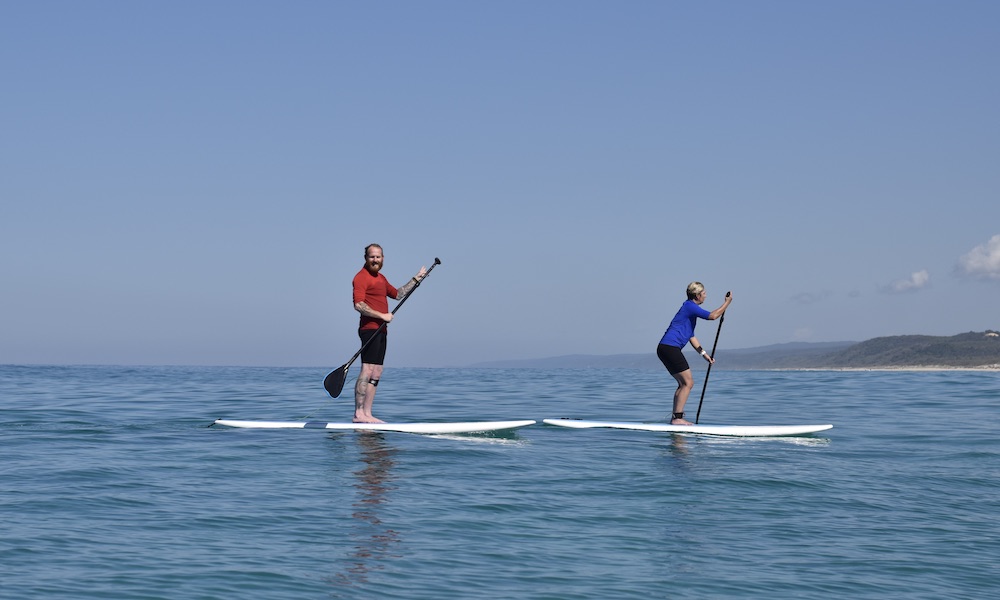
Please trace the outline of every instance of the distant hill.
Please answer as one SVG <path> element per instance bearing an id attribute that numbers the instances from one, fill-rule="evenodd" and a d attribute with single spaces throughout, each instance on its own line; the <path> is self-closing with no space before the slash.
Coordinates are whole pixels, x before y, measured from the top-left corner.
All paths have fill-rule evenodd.
<path id="1" fill-rule="evenodd" d="M 846 368 L 935 366 L 950 367 L 978 367 L 989 366 L 1000 367 L 1000 333 L 989 330 L 985 332 L 971 332 L 948 337 L 915 335 L 874 338 L 823 357 L 820 362 L 822 366 Z"/>
<path id="2" fill-rule="evenodd" d="M 712 369 L 745 370 L 749 369 L 816 368 L 823 366 L 827 357 L 849 349 L 858 343 L 853 342 L 804 343 L 795 342 L 753 348 L 727 351 L 719 350 L 716 354 L 716 363 Z M 708 365 L 702 358 L 696 361 L 689 358 L 689 364 L 697 362 L 700 369 Z"/>
<path id="3" fill-rule="evenodd" d="M 985 367 L 991 366 L 1000 368 L 1000 333 L 989 330 L 983 332 L 972 332 L 951 336 L 906 335 L 874 338 L 864 342 L 790 343 L 735 350 L 717 350 L 714 368 L 730 370 L 824 368 Z M 639 354 L 598 355 L 570 355 L 537 359 L 497 361 L 479 363 L 469 366 L 479 368 L 574 368 L 578 369 L 599 368 L 663 369 L 654 352 Z M 688 350 L 688 359 L 694 370 L 704 370 L 707 363 Z"/>

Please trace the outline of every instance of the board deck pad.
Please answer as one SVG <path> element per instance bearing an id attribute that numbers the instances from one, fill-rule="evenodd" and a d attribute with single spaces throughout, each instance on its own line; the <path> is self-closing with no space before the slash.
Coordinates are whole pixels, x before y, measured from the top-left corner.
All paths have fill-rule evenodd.
<path id="1" fill-rule="evenodd" d="M 239 428 L 276 429 L 302 428 L 307 429 L 344 430 L 387 431 L 409 433 L 436 434 L 475 433 L 518 429 L 535 424 L 534 420 L 460 422 L 394 423 L 383 423 L 371 424 L 365 423 L 308 421 L 304 422 L 260 421 L 217 419 L 213 424 Z"/>
<path id="2" fill-rule="evenodd" d="M 543 423 L 550 425 L 571 428 L 608 428 L 676 433 L 745 437 L 766 437 L 803 435 L 827 430 L 832 428 L 833 424 L 801 425 L 751 426 L 737 425 L 675 425 L 667 424 L 593 421 L 572 419 L 543 419 Z"/>

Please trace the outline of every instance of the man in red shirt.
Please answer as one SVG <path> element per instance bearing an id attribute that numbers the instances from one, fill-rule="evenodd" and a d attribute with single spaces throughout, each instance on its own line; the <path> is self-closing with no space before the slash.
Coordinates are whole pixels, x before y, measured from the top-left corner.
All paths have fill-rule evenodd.
<path id="1" fill-rule="evenodd" d="M 416 276 L 398 289 L 392 286 L 380 272 L 383 264 L 383 250 L 379 244 L 371 244 L 365 248 L 365 265 L 353 279 L 353 295 L 354 307 L 360 314 L 359 336 L 363 345 L 367 343 L 361 354 L 362 367 L 355 388 L 355 413 L 352 422 L 363 423 L 383 423 L 371 414 L 377 386 L 382 374 L 387 344 L 387 327 L 378 328 L 384 323 L 388 323 L 394 318 L 388 307 L 388 298 L 398 299 L 407 295 L 427 273 L 426 267 L 422 267 Z"/>

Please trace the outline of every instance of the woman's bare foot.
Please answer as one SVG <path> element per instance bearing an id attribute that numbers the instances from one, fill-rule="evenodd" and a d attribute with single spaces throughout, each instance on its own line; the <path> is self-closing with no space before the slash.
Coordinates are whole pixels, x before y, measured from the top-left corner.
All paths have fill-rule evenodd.
<path id="1" fill-rule="evenodd" d="M 684 412 L 673 412 L 672 415 L 671 425 L 692 425 L 694 424 L 684 419 Z"/>

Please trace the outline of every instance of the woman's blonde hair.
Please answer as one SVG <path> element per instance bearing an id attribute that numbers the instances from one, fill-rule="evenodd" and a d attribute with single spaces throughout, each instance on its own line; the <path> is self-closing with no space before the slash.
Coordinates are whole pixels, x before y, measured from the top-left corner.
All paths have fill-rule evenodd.
<path id="1" fill-rule="evenodd" d="M 686 292 L 689 300 L 694 300 L 698 295 L 704 291 L 704 287 L 702 283 L 696 281 L 690 283 L 687 287 Z"/>

